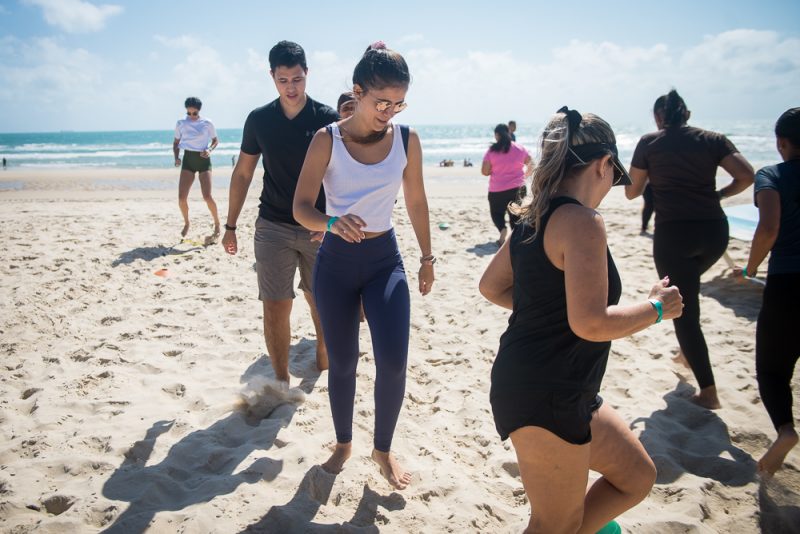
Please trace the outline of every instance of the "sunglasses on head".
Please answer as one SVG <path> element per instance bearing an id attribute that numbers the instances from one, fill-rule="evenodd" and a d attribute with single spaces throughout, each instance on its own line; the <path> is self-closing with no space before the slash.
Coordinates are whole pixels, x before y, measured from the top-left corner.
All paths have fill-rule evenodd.
<path id="1" fill-rule="evenodd" d="M 386 100 L 382 100 L 372 97 L 375 101 L 375 107 L 376 111 L 380 112 L 384 112 L 392 108 L 394 113 L 398 113 L 402 111 L 407 108 L 408 104 L 405 102 L 392 103 L 391 101 Z"/>

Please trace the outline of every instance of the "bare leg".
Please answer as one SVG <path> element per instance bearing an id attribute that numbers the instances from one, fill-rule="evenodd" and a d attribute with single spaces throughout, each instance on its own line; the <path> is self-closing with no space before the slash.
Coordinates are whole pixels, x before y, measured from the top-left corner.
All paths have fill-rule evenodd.
<path id="1" fill-rule="evenodd" d="M 213 235 L 218 236 L 220 232 L 220 222 L 217 209 L 217 206 L 212 196 L 212 190 L 211 171 L 207 171 L 199 173 L 199 180 L 203 197 L 207 204 L 208 208 L 211 213 L 214 223 L 214 230 Z"/>
<path id="2" fill-rule="evenodd" d="M 317 342 L 316 357 L 316 363 L 319 371 L 323 371 L 328 369 L 328 354 L 320 321 L 312 293 L 303 291 L 309 306 L 311 315 L 315 329 Z"/>
<path id="3" fill-rule="evenodd" d="M 378 465 L 381 473 L 389 482 L 395 488 L 401 490 L 406 488 L 411 481 L 412 475 L 402 467 L 391 452 L 385 452 L 373 449 L 371 457 Z"/>
<path id="4" fill-rule="evenodd" d="M 337 443 L 331 457 L 326 462 L 322 464 L 322 468 L 329 473 L 336 474 L 341 472 L 346 461 L 350 458 L 352 450 L 352 442 L 346 443 Z"/>
<path id="5" fill-rule="evenodd" d="M 796 431 L 793 425 L 791 423 L 780 426 L 778 430 L 778 436 L 776 440 L 758 462 L 758 471 L 761 476 L 767 478 L 771 478 L 782 465 L 785 458 L 792 448 L 797 445 L 799 439 Z"/>
<path id="6" fill-rule="evenodd" d="M 656 479 L 656 468 L 643 446 L 612 407 L 605 403 L 594 415 L 591 422 L 592 438 L 590 446 L 590 468 L 604 475 L 592 485 L 585 496 L 583 522 L 578 532 L 591 534 L 596 532 L 611 520 L 641 502 L 649 493 Z"/>
<path id="7" fill-rule="evenodd" d="M 505 227 L 500 231 L 499 237 L 497 241 L 498 246 L 502 246 L 502 245 L 505 241 L 508 233 L 508 229 L 509 228 Z"/>
<path id="8" fill-rule="evenodd" d="M 290 317 L 292 306 L 292 299 L 263 301 L 264 327 L 264 335 L 267 349 L 275 375 L 277 380 L 289 383 L 290 377 L 288 369 L 289 350 L 291 339 Z"/>
<path id="9" fill-rule="evenodd" d="M 575 533 L 580 527 L 584 513 L 584 499 L 588 477 L 590 457 L 590 445 L 576 445 L 568 443 L 549 431 L 539 427 L 527 426 L 514 431 L 510 436 L 515 450 L 523 485 L 531 507 L 535 510 L 525 531 L 526 534 L 543 533 Z"/>
<path id="10" fill-rule="evenodd" d="M 181 236 L 185 238 L 188 233 L 190 224 L 189 222 L 189 218 L 188 195 L 194 180 L 194 172 L 185 169 L 182 169 L 180 173 L 179 188 L 179 205 L 184 221 L 184 226 L 181 232 Z"/>

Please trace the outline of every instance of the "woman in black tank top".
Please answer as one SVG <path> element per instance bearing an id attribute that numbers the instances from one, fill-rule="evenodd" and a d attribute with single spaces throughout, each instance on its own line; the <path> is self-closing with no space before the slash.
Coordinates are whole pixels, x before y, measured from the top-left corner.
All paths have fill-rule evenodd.
<path id="1" fill-rule="evenodd" d="M 655 467 L 639 441 L 613 408 L 603 404 L 598 395 L 610 348 L 610 341 L 637 332 L 661 320 L 679 316 L 682 308 L 680 292 L 665 279 L 653 285 L 649 301 L 618 307 L 622 283 L 607 245 L 602 217 L 595 210 L 612 186 L 631 183 L 618 159 L 614 133 L 606 122 L 592 114 L 582 115 L 564 107 L 550 120 L 542 135 L 541 156 L 533 174 L 532 201 L 520 210 L 521 223 L 490 263 L 480 282 L 481 293 L 491 302 L 513 310 L 492 370 L 490 398 L 496 427 L 503 440 L 511 436 L 526 493 L 536 513 L 530 520 L 527 532 L 596 531 L 619 514 L 639 503 L 649 492 L 655 480 Z M 589 469 L 603 474 L 586 493 Z"/>

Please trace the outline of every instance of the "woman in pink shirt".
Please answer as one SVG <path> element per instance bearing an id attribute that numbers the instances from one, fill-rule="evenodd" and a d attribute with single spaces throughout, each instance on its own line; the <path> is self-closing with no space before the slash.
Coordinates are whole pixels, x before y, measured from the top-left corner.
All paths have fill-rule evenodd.
<path id="1" fill-rule="evenodd" d="M 492 144 L 484 157 L 482 165 L 482 175 L 490 176 L 488 198 L 492 220 L 500 233 L 497 243 L 499 247 L 505 240 L 508 233 L 505 217 L 509 203 L 516 202 L 527 194 L 525 184 L 526 168 L 531 162 L 531 157 L 526 149 L 512 140 L 508 125 L 499 123 L 494 130 L 496 142 Z M 517 224 L 519 217 L 509 212 L 510 224 L 512 228 Z"/>

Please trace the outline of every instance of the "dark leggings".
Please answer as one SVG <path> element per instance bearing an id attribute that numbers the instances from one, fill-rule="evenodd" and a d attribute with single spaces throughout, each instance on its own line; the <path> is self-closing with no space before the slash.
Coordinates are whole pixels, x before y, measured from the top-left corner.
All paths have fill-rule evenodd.
<path id="1" fill-rule="evenodd" d="M 796 308 L 800 298 L 800 273 L 768 275 L 764 292 L 762 308 L 758 318 L 756 333 L 756 371 L 760 395 L 773 424 L 776 429 L 787 424 L 793 425 L 791 382 L 795 365 L 800 355 L 800 339 L 797 334 L 798 326 Z"/>
<path id="2" fill-rule="evenodd" d="M 727 247 L 729 230 L 727 220 L 658 222 L 654 230 L 653 255 L 659 277 L 669 276 L 670 284 L 678 287 L 682 296 L 684 306 L 682 316 L 673 322 L 679 345 L 690 366 L 701 389 L 715 384 L 707 347 L 700 325 L 699 291 L 701 275 L 720 259 Z"/>
<path id="3" fill-rule="evenodd" d="M 506 228 L 505 215 L 508 212 L 510 225 L 512 229 L 518 224 L 519 217 L 508 211 L 508 206 L 511 202 L 516 202 L 521 198 L 525 196 L 527 191 L 526 187 L 524 186 L 503 191 L 493 192 L 488 192 L 488 198 L 490 207 L 491 219 L 499 232 Z"/>
<path id="4" fill-rule="evenodd" d="M 648 183 L 645 188 L 642 196 L 644 201 L 642 212 L 642 220 L 641 231 L 643 232 L 647 230 L 651 217 L 654 211 L 653 194 L 651 185 Z"/>
<path id="5" fill-rule="evenodd" d="M 357 243 L 348 243 L 336 235 L 327 233 L 319 250 L 313 274 L 313 293 L 320 318 L 329 358 L 328 386 L 330 403 L 337 442 L 348 443 L 352 440 L 352 426 L 356 385 L 356 372 L 359 356 L 359 307 L 362 302 L 371 334 L 376 368 L 374 399 L 375 405 L 374 448 L 388 453 L 404 397 L 410 321 L 410 296 L 402 259 L 399 252 L 394 232 L 390 230 L 383 235 Z"/>

